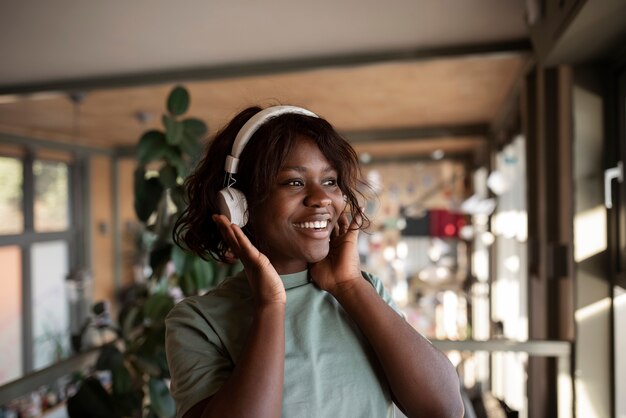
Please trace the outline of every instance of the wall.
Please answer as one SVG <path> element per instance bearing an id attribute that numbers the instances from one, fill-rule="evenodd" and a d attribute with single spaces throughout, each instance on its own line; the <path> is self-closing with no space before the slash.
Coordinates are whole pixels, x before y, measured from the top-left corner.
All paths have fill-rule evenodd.
<path id="1" fill-rule="evenodd" d="M 602 162 L 603 144 L 604 104 L 602 98 L 602 89 L 594 70 L 578 68 L 575 73 L 573 92 L 574 187 L 575 191 L 574 245 L 576 284 L 576 328 L 575 367 L 576 411 L 578 417 L 610 417 L 610 328 L 610 290 L 606 268 L 607 264 L 606 213 L 603 203 L 603 166 Z"/>
<path id="2" fill-rule="evenodd" d="M 134 196 L 133 179 L 134 173 L 137 163 L 133 158 L 123 158 L 117 160 L 117 191 L 118 193 L 117 208 L 119 219 L 117 227 L 120 234 L 119 253 L 119 265 L 120 285 L 123 287 L 132 284 L 137 277 L 144 275 L 139 271 L 135 271 L 135 266 L 138 260 L 137 244 L 139 223 L 134 210 Z"/>
<path id="3" fill-rule="evenodd" d="M 112 207 L 111 160 L 109 156 L 97 155 L 90 158 L 89 182 L 90 214 L 91 255 L 91 269 L 93 277 L 93 301 L 105 300 L 113 301 L 114 297 L 115 285 L 113 263 L 113 220 Z"/>

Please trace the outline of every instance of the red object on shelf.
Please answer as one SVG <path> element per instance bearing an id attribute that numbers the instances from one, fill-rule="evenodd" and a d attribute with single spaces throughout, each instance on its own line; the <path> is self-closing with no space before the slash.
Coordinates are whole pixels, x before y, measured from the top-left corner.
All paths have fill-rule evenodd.
<path id="1" fill-rule="evenodd" d="M 459 231 L 466 223 L 465 215 L 460 213 L 455 213 L 445 209 L 431 209 L 428 211 L 429 219 L 429 229 L 431 237 L 448 238 L 458 238 Z"/>

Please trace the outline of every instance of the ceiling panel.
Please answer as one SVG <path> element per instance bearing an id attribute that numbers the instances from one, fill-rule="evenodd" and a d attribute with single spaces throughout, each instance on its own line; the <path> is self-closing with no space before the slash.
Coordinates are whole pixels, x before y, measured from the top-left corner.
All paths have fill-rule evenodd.
<path id="1" fill-rule="evenodd" d="M 337 68 L 263 76 L 184 83 L 190 90 L 192 101 L 189 115 L 198 117 L 208 122 L 212 133 L 229 120 L 235 113 L 249 105 L 294 104 L 304 106 L 325 117 L 341 131 L 350 132 L 383 129 L 465 125 L 491 122 L 524 69 L 528 57 L 523 54 L 494 54 L 488 55 L 389 63 L 345 68 Z M 25 136 L 109 148 L 134 145 L 144 130 L 160 126 L 160 116 L 164 110 L 166 97 L 172 85 L 164 85 L 89 91 L 80 105 L 76 106 L 64 94 L 37 96 L 0 103 L 0 131 Z M 406 140 L 388 147 L 406 146 L 425 149 L 424 143 L 411 145 Z M 141 113 L 144 117 L 143 122 L 136 116 Z"/>

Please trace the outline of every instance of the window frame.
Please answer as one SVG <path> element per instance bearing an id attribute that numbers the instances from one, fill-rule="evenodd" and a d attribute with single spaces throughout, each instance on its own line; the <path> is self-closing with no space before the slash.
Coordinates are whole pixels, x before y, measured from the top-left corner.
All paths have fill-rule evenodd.
<path id="1" fill-rule="evenodd" d="M 47 151 L 54 151 L 53 147 L 34 147 L 26 145 L 17 146 L 24 151 L 21 156 L 0 151 L 1 156 L 21 160 L 23 173 L 22 192 L 23 229 L 21 233 L 15 234 L 0 234 L 0 247 L 11 246 L 18 246 L 21 252 L 22 321 L 21 326 L 22 377 L 34 371 L 34 331 L 33 305 L 32 248 L 34 244 L 53 241 L 63 241 L 67 246 L 69 259 L 67 260 L 70 271 L 79 266 L 89 267 L 86 247 L 87 241 L 85 234 L 86 201 L 84 197 L 85 190 L 84 177 L 86 173 L 86 159 L 78 153 L 66 149 L 61 153 L 73 157 L 68 159 L 47 155 Z M 68 165 L 68 228 L 60 231 L 39 232 L 34 229 L 35 178 L 33 170 L 33 165 L 36 160 L 49 162 L 61 162 Z M 2 382 L 1 386 L 9 382 Z"/>

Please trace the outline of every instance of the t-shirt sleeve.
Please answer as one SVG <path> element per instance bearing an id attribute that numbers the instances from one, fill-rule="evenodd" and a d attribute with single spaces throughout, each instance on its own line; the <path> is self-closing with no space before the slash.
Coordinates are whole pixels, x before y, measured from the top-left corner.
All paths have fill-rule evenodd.
<path id="1" fill-rule="evenodd" d="M 383 300 L 402 317 L 405 318 L 404 314 L 391 297 L 385 289 L 381 280 L 375 276 L 367 272 L 362 271 L 362 276 L 372 285 Z"/>
<path id="2" fill-rule="evenodd" d="M 230 357 L 224 348 L 218 336 L 205 315 L 200 312 L 197 302 L 191 300 L 184 300 L 173 308 L 166 319 L 166 353 L 171 376 L 171 382 L 170 391 L 176 403 L 176 416 L 181 417 L 196 404 L 216 393 L 232 373 L 234 366 Z"/>

